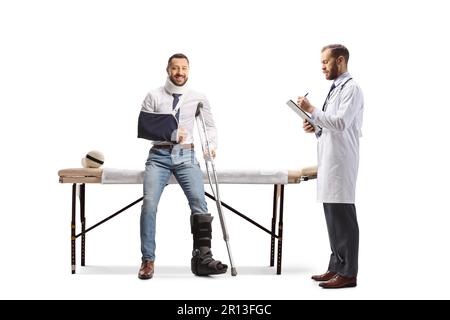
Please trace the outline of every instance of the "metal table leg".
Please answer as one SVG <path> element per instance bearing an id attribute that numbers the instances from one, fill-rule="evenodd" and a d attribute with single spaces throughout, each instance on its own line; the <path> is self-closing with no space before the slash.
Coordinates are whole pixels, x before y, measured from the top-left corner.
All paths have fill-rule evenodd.
<path id="1" fill-rule="evenodd" d="M 76 225 L 75 217 L 76 215 L 76 188 L 77 186 L 75 182 L 72 186 L 72 209 L 71 230 L 71 260 L 72 274 L 75 274 L 76 270 L 76 251 L 75 253 L 76 245 L 76 238 L 75 234 L 76 230 L 75 231 Z"/>
<path id="2" fill-rule="evenodd" d="M 85 185 L 84 183 L 80 185 L 80 212 L 81 230 L 82 234 L 81 239 L 81 266 L 85 266 L 85 253 L 86 239 L 85 228 L 86 224 L 85 213 Z"/>
<path id="3" fill-rule="evenodd" d="M 273 235 L 275 232 L 277 213 L 278 202 L 278 198 L 277 185 L 274 185 L 273 204 L 273 214 L 272 216 L 271 231 Z M 270 267 L 274 267 L 275 244 L 275 237 L 271 236 L 270 257 Z"/>
<path id="4" fill-rule="evenodd" d="M 277 268 L 277 274 L 281 274 L 282 255 L 282 251 L 283 231 L 283 216 L 284 196 L 284 185 L 279 185 L 280 191 L 280 199 L 279 214 L 278 233 L 278 237 Z"/>

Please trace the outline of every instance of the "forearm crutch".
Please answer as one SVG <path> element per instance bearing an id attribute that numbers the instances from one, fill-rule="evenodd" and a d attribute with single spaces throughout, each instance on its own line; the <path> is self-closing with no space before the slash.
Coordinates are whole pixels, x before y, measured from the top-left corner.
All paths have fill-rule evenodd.
<path id="1" fill-rule="evenodd" d="M 197 108 L 196 115 L 197 126 L 202 147 L 203 154 L 206 155 L 205 162 L 208 180 L 214 197 L 216 201 L 216 204 L 219 216 L 222 229 L 223 237 L 226 244 L 227 249 L 230 263 L 231 267 L 231 272 L 232 276 L 236 276 L 237 272 L 233 262 L 233 260 L 229 243 L 229 237 L 226 225 L 225 218 L 222 212 L 222 208 L 219 191 L 219 185 L 216 171 L 214 161 L 212 156 L 205 122 L 203 114 L 203 106 L 202 102 L 199 102 Z M 209 168 L 210 164 L 213 175 L 215 188 L 214 189 L 211 174 Z M 201 127 L 203 130 L 203 135 L 201 131 Z"/>

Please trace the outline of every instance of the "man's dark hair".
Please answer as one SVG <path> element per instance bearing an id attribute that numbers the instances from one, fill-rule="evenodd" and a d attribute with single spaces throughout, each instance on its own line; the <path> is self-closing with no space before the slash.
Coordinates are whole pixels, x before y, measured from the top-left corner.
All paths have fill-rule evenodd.
<path id="1" fill-rule="evenodd" d="M 177 53 L 173 55 L 169 58 L 168 62 L 168 66 L 169 66 L 172 59 L 186 59 L 189 65 L 189 60 L 186 55 L 185 55 L 181 53 Z"/>
<path id="2" fill-rule="evenodd" d="M 346 63 L 347 64 L 348 64 L 349 58 L 349 52 L 347 48 L 343 45 L 339 44 L 333 44 L 325 46 L 324 46 L 321 51 L 322 52 L 323 52 L 328 49 L 330 49 L 331 53 L 331 56 L 336 59 L 340 56 L 343 56 Z"/>

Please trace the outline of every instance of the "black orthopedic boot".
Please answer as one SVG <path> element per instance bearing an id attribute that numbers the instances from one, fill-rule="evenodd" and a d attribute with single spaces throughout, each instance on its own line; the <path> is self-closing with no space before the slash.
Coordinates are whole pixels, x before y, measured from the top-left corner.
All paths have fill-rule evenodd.
<path id="1" fill-rule="evenodd" d="M 191 260 L 191 269 L 194 274 L 198 276 L 203 276 L 226 273 L 228 266 L 220 261 L 212 259 L 211 244 L 211 230 L 212 232 L 211 224 L 213 217 L 209 214 L 195 214 L 191 216 L 191 231 L 193 235 L 193 256 Z"/>

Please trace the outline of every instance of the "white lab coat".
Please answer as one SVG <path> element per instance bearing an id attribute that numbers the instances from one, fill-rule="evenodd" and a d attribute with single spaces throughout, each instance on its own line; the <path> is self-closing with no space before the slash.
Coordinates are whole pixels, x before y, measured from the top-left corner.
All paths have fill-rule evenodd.
<path id="1" fill-rule="evenodd" d="M 335 80 L 336 87 L 330 95 L 325 112 L 317 108 L 313 113 L 312 118 L 316 124 L 323 128 L 322 133 L 318 140 L 317 150 L 318 154 L 317 197 L 318 202 L 325 203 L 355 203 L 355 192 L 359 160 L 359 139 L 361 136 L 361 129 L 363 117 L 363 108 L 364 104 L 362 91 L 353 79 L 345 83 L 351 77 L 348 72 L 343 74 Z"/>

